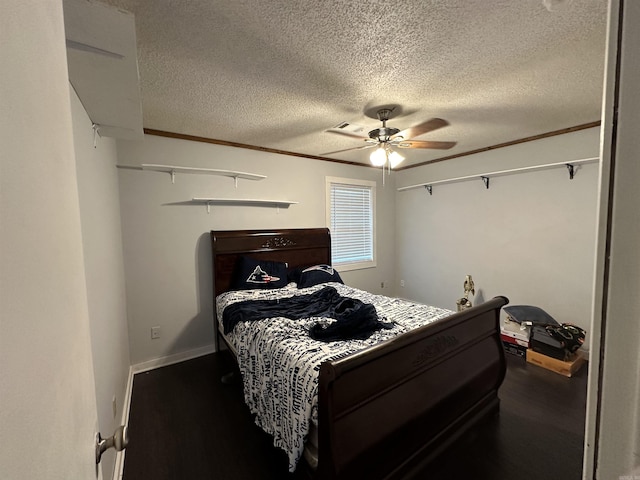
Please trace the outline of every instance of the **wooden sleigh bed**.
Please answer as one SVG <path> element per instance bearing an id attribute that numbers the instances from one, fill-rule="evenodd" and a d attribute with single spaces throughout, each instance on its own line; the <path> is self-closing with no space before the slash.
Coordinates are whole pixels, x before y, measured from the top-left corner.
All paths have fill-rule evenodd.
<path id="1" fill-rule="evenodd" d="M 500 309 L 509 302 L 505 297 L 497 297 L 480 305 L 449 316 L 338 360 L 323 362 L 320 367 L 318 382 L 318 460 L 316 469 L 308 469 L 309 477 L 316 479 L 390 479 L 409 478 L 421 471 L 443 451 L 484 417 L 499 412 L 498 390 L 504 378 L 506 366 L 499 330 Z M 331 243 L 328 228 L 226 231 L 211 231 L 214 298 L 230 289 L 232 272 L 239 256 L 289 263 L 289 268 L 331 263 Z M 224 338 L 214 317 L 217 352 Z"/>

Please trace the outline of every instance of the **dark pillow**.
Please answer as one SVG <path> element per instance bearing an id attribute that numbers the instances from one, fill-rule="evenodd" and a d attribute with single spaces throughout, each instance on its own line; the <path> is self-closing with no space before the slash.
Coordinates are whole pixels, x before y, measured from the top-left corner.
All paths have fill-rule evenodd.
<path id="1" fill-rule="evenodd" d="M 294 276 L 298 288 L 304 288 L 327 282 L 331 282 L 344 283 L 339 274 L 334 268 L 329 265 L 316 265 L 299 271 Z"/>
<path id="2" fill-rule="evenodd" d="M 287 274 L 287 264 L 282 262 L 259 260 L 249 257 L 241 256 L 236 262 L 231 281 L 231 289 L 236 290 L 281 288 L 287 285 L 288 281 Z"/>

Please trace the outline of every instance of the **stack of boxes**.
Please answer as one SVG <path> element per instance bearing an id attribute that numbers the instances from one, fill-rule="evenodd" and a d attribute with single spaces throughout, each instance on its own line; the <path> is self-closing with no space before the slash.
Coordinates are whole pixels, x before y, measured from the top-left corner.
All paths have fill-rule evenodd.
<path id="1" fill-rule="evenodd" d="M 547 334 L 544 325 L 558 325 L 557 321 L 540 308 L 526 305 L 504 306 L 506 316 L 501 325 L 501 338 L 505 351 L 523 358 L 528 362 L 570 377 L 578 370 L 585 360 L 581 355 L 574 353 L 570 355 L 561 347 L 559 343 Z M 532 336 L 532 329 L 536 332 Z"/>
<path id="2" fill-rule="evenodd" d="M 532 348 L 531 341 L 531 330 L 533 325 L 546 325 L 550 324 L 557 325 L 557 321 L 542 309 L 538 307 L 527 305 L 514 305 L 503 307 L 506 317 L 502 323 L 501 328 L 501 338 L 506 351 L 525 358 L 527 349 Z"/>
<path id="3" fill-rule="evenodd" d="M 530 326 L 521 324 L 516 321 L 508 314 L 501 325 L 501 339 L 506 352 L 525 358 L 526 358 L 526 352 L 530 345 Z"/>

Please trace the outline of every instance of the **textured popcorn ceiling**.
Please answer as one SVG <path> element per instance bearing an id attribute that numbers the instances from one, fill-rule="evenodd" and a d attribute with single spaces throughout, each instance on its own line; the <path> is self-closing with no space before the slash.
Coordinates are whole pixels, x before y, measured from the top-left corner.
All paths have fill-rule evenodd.
<path id="1" fill-rule="evenodd" d="M 408 165 L 600 120 L 606 25 L 606 0 L 577 0 L 562 2 L 550 11 L 541 0 L 412 0 L 406 1 L 281 0 L 111 0 L 106 2 L 135 13 L 144 127 L 312 155 L 361 145 L 363 141 L 325 131 L 343 121 L 374 129 L 381 124 L 364 114 L 377 105 L 398 104 L 402 113 L 389 121 L 389 126 L 402 129 L 436 116 L 446 119 L 452 125 L 416 138 L 459 142 L 449 151 L 402 149 Z M 331 155 L 335 159 L 367 163 L 370 149 Z"/>

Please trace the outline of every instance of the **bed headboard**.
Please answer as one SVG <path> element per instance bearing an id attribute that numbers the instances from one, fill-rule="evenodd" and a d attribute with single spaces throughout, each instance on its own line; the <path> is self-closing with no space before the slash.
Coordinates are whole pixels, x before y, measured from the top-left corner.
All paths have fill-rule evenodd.
<path id="1" fill-rule="evenodd" d="M 288 263 L 289 269 L 314 265 L 331 263 L 331 240 L 328 228 L 309 228 L 305 229 L 238 230 L 228 231 L 211 231 L 213 274 L 213 288 L 214 298 L 221 293 L 228 291 L 234 266 L 238 257 L 243 255 L 262 260 L 270 260 Z"/>

